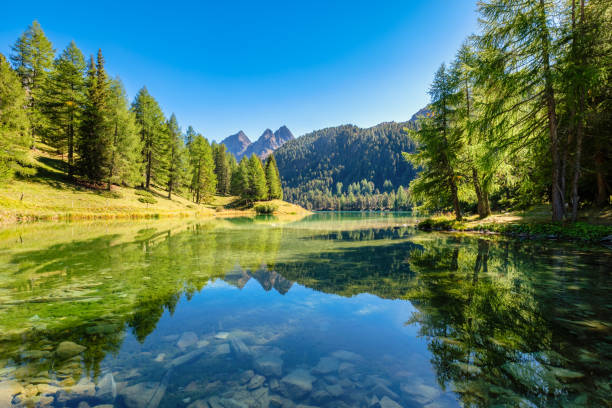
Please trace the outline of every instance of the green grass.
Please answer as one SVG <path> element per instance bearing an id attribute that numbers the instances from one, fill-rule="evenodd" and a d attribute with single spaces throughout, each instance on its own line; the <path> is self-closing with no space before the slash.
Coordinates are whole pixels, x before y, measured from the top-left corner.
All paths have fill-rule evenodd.
<path id="1" fill-rule="evenodd" d="M 71 179 L 66 173 L 66 165 L 60 156 L 55 155 L 46 145 L 38 144 L 36 149 L 31 151 L 30 164 L 28 176 L 21 176 L 0 185 L 0 224 L 48 220 L 68 220 L 160 218 L 165 217 L 222 216 L 255 215 L 254 208 L 232 208 L 232 203 L 238 201 L 238 197 L 213 197 L 209 204 L 197 204 L 189 200 L 188 193 L 182 194 L 173 193 L 172 199 L 167 199 L 167 192 L 154 186 L 147 190 L 113 185 L 110 191 L 105 188 L 93 188 L 89 185 Z M 304 214 L 309 213 L 300 207 L 281 201 L 279 206 L 285 213 Z"/>
<path id="2" fill-rule="evenodd" d="M 264 215 L 273 214 L 278 210 L 278 206 L 272 203 L 261 203 L 254 206 L 254 208 L 255 212 L 259 215 Z"/>
<path id="3" fill-rule="evenodd" d="M 599 241 L 603 238 L 612 235 L 612 225 L 608 225 L 584 222 L 568 223 L 554 223 L 535 218 L 527 218 L 523 219 L 508 215 L 507 217 L 499 216 L 492 217 L 492 223 L 486 220 L 472 220 L 458 221 L 449 216 L 437 216 L 426 218 L 417 225 L 417 229 L 428 231 L 434 230 L 443 231 L 465 231 L 490 232 L 523 238 L 577 240 L 594 242 Z"/>

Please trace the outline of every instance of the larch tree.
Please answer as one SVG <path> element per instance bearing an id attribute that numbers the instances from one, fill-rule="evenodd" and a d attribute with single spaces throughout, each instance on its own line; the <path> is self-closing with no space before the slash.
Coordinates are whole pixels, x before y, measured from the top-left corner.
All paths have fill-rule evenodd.
<path id="1" fill-rule="evenodd" d="M 168 199 L 171 199 L 173 190 L 178 190 L 180 187 L 185 174 L 185 149 L 181 135 L 181 131 L 175 115 L 173 113 L 166 124 L 166 128 L 169 146 L 168 147 L 168 166 L 167 183 Z"/>
<path id="2" fill-rule="evenodd" d="M 207 202 L 214 196 L 217 182 L 214 171 L 214 163 L 211 146 L 207 140 L 199 134 L 194 139 L 190 146 L 191 148 L 190 156 L 191 164 L 191 188 L 194 195 L 194 200 L 196 203 Z"/>
<path id="3" fill-rule="evenodd" d="M 270 154 L 266 161 L 265 168 L 265 172 L 268 194 L 268 199 L 283 199 L 283 194 L 281 182 L 279 173 L 274 155 Z"/>
<path id="4" fill-rule="evenodd" d="M 555 82 L 556 64 L 559 56 L 555 45 L 556 33 L 553 14 L 555 3 L 550 0 L 525 1 L 521 0 L 491 0 L 478 2 L 482 32 L 478 39 L 482 63 L 481 76 L 486 87 L 485 91 L 496 98 L 487 104 L 486 121 L 490 126 L 497 128 L 496 137 L 499 149 L 506 148 L 515 149 L 530 143 L 537 143 L 539 138 L 547 138 L 550 158 L 550 191 L 553 221 L 563 220 L 564 210 L 564 193 L 562 189 L 562 163 L 560 151 L 560 139 L 558 131 L 558 95 Z"/>
<path id="5" fill-rule="evenodd" d="M 255 201 L 266 200 L 268 197 L 266 178 L 264 170 L 261 161 L 257 155 L 253 154 L 249 159 L 248 164 L 248 185 L 249 187 L 246 194 L 246 198 L 250 201 Z"/>
<path id="6" fill-rule="evenodd" d="M 459 103 L 461 95 L 457 93 L 453 75 L 449 73 L 443 63 L 436 73 L 429 91 L 431 99 L 430 108 L 432 112 L 431 117 L 423 118 L 420 122 L 420 129 L 410 133 L 418 143 L 418 151 L 413 154 L 404 153 L 404 157 L 416 167 L 421 169 L 417 176 L 410 184 L 410 195 L 412 199 L 424 202 L 427 207 L 441 209 L 451 204 L 457 220 L 462 220 L 462 214 L 459 199 L 459 178 L 456 170 L 459 165 L 459 155 L 462 144 L 461 136 L 453 122 L 456 115 L 455 108 Z"/>
<path id="7" fill-rule="evenodd" d="M 16 42 L 12 47 L 11 59 L 13 66 L 20 78 L 28 99 L 28 114 L 30 119 L 32 134 L 30 143 L 33 147 L 34 138 L 43 134 L 46 124 L 45 117 L 40 105 L 41 96 L 44 91 L 44 85 L 48 74 L 52 67 L 55 51 L 51 43 L 46 36 L 39 23 L 35 20 L 22 35 L 18 38 Z"/>
<path id="8" fill-rule="evenodd" d="M 86 84 L 87 90 L 87 96 L 80 126 L 80 137 L 76 148 L 79 154 L 77 166 L 81 175 L 94 182 L 98 182 L 107 179 L 112 150 L 112 127 L 110 121 L 109 103 L 110 95 L 110 83 L 104 68 L 104 59 L 101 50 L 98 50 L 96 65 L 91 56 Z"/>
<path id="9" fill-rule="evenodd" d="M 109 118 L 109 124 L 112 135 L 110 149 L 108 175 L 108 188 L 110 189 L 112 183 L 127 185 L 134 185 L 140 182 L 142 176 L 141 147 L 141 142 L 135 120 L 134 114 L 130 111 L 126 93 L 120 78 L 111 80 L 108 104 Z"/>
<path id="10" fill-rule="evenodd" d="M 135 113 L 137 126 L 138 126 L 142 145 L 142 160 L 144 164 L 144 187 L 148 190 L 153 181 L 163 185 L 166 181 L 167 173 L 167 154 L 168 148 L 167 135 L 164 115 L 156 100 L 150 95 L 146 87 L 142 87 L 138 92 L 132 105 L 132 111 Z"/>
<path id="11" fill-rule="evenodd" d="M 48 125 L 45 130 L 45 139 L 62 153 L 67 152 L 68 174 L 72 175 L 74 171 L 74 154 L 82 112 L 86 97 L 85 88 L 85 81 L 86 63 L 83 55 L 74 42 L 71 42 L 55 61 L 44 85 L 44 90 L 40 102 L 41 108 L 47 119 Z"/>
<path id="12" fill-rule="evenodd" d="M 239 196 L 245 198 L 248 193 L 249 187 L 249 160 L 247 157 L 243 157 L 237 167 L 235 171 L 233 171 L 231 176 L 230 191 L 232 195 Z"/>
<path id="13" fill-rule="evenodd" d="M 213 146 L 213 151 L 215 166 L 215 173 L 217 180 L 217 193 L 221 195 L 226 195 L 230 193 L 231 174 L 227 156 L 226 148 L 224 144 L 218 144 L 214 143 Z"/>
<path id="14" fill-rule="evenodd" d="M 30 125 L 26 110 L 27 97 L 16 72 L 12 70 L 4 55 L 0 54 L 0 181 L 5 181 L 11 177 L 20 160 L 24 157 L 30 142 Z"/>

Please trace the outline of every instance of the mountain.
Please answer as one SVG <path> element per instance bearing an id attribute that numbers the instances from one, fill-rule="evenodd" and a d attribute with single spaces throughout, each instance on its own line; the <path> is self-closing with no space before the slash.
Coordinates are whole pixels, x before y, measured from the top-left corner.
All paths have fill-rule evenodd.
<path id="1" fill-rule="evenodd" d="M 241 129 L 239 132 L 224 139 L 221 143 L 225 145 L 228 151 L 233 154 L 237 157 L 240 157 L 251 144 L 250 140 L 244 132 Z"/>
<path id="2" fill-rule="evenodd" d="M 265 130 L 258 140 L 251 144 L 244 153 L 245 156 L 250 156 L 254 153 L 262 159 L 264 159 L 271 153 L 279 148 L 287 142 L 294 139 L 294 135 L 292 133 L 286 126 L 283 126 L 273 133 L 269 128 Z"/>
<path id="3" fill-rule="evenodd" d="M 271 153 L 289 141 L 294 139 L 294 134 L 285 126 L 283 126 L 273 133 L 270 129 L 266 129 L 260 137 L 253 144 L 246 135 L 241 131 L 224 139 L 221 143 L 225 145 L 228 151 L 232 153 L 238 161 L 244 156 L 250 157 L 254 153 L 263 160 Z"/>
<path id="4" fill-rule="evenodd" d="M 286 200 L 304 205 L 313 203 L 315 198 L 317 202 L 321 202 L 320 197 L 338 196 L 338 183 L 342 183 L 341 194 L 347 195 L 351 190 L 354 195 L 366 195 L 395 191 L 401 186 L 407 187 L 417 172 L 403 158 L 401 152 L 414 152 L 415 144 L 404 131 L 405 127 L 414 128 L 414 121 L 400 123 L 386 122 L 366 129 L 351 125 L 345 125 L 318 130 L 288 142 L 274 152 L 284 188 Z M 319 209 L 314 203 L 310 208 Z"/>

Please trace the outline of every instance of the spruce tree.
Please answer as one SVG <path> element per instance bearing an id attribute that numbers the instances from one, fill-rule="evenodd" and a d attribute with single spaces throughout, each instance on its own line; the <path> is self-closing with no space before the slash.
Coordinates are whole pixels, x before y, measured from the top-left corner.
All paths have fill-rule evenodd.
<path id="1" fill-rule="evenodd" d="M 134 185 L 140 182 L 142 177 L 141 154 L 142 147 L 135 120 L 134 114 L 130 111 L 126 93 L 121 81 L 118 78 L 111 81 L 109 99 L 108 103 L 109 107 L 109 122 L 112 134 L 108 174 L 108 188 L 110 189 L 111 183 L 127 185 Z"/>
<path id="2" fill-rule="evenodd" d="M 45 82 L 48 74 L 52 67 L 55 52 L 50 41 L 46 37 L 39 23 L 35 20 L 28 28 L 18 39 L 12 47 L 11 59 L 13 63 L 13 66 L 19 76 L 28 96 L 28 114 L 30 119 L 32 134 L 30 143 L 33 145 L 34 137 L 42 134 L 46 126 L 45 117 L 41 108 L 40 102 L 42 95 Z"/>
<path id="3" fill-rule="evenodd" d="M 249 159 L 248 164 L 248 188 L 246 198 L 251 201 L 267 200 L 268 196 L 266 178 L 264 170 L 261 161 L 257 155 L 253 154 Z"/>
<path id="4" fill-rule="evenodd" d="M 142 148 L 142 160 L 144 164 L 144 187 L 148 190 L 153 181 L 163 185 L 167 182 L 168 152 L 169 146 L 164 117 L 162 111 L 157 102 L 149 93 L 146 87 L 142 87 L 138 92 L 132 105 L 132 109 L 135 114 L 138 127 L 141 138 Z"/>
<path id="5" fill-rule="evenodd" d="M 110 113 L 108 104 L 110 95 L 110 84 L 104 69 L 104 59 L 100 49 L 97 55 L 97 61 L 94 66 L 93 55 L 90 60 L 87 81 L 87 97 L 81 123 L 79 142 L 77 146 L 79 155 L 77 166 L 81 175 L 94 182 L 99 182 L 107 178 L 109 169 L 112 150 L 112 127 L 110 121 Z"/>
<path id="6" fill-rule="evenodd" d="M 44 91 L 40 101 L 41 108 L 47 118 L 48 126 L 45 130 L 45 139 L 62 153 L 66 150 L 69 176 L 73 174 L 74 168 L 74 155 L 82 111 L 85 101 L 85 78 L 86 64 L 83 55 L 74 42 L 71 42 L 56 60 L 44 86 Z"/>
<path id="7" fill-rule="evenodd" d="M 266 181 L 267 183 L 268 197 L 270 200 L 275 199 L 283 200 L 283 194 L 281 182 L 280 177 L 273 153 L 269 155 L 266 161 L 265 168 Z"/>
<path id="8" fill-rule="evenodd" d="M 12 175 L 19 160 L 23 159 L 30 142 L 30 128 L 29 121 L 26 110 L 26 104 L 27 98 L 26 93 L 22 87 L 18 75 L 10 67 L 4 55 L 0 54 L 0 182 L 9 179 Z"/>
<path id="9" fill-rule="evenodd" d="M 168 199 L 172 199 L 172 193 L 173 189 L 179 189 L 181 185 L 184 175 L 185 165 L 184 161 L 185 151 L 180 129 L 176 117 L 173 113 L 168 121 L 167 120 L 166 126 L 169 145 L 168 150 L 168 175 L 167 180 Z"/>

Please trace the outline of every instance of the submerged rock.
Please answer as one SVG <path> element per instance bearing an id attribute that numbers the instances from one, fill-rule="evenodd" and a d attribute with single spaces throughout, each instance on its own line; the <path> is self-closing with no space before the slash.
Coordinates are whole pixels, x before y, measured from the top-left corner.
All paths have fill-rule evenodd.
<path id="1" fill-rule="evenodd" d="M 197 343 L 198 339 L 197 335 L 193 332 L 184 332 L 179 339 L 177 343 L 177 345 L 180 349 L 184 349 L 189 347 Z"/>
<path id="2" fill-rule="evenodd" d="M 97 398 L 104 400 L 112 400 L 116 398 L 117 394 L 117 387 L 112 373 L 108 373 L 100 379 L 96 387 L 96 392 L 95 394 Z"/>
<path id="3" fill-rule="evenodd" d="M 427 384 L 418 383 L 416 384 L 401 384 L 400 387 L 401 391 L 406 394 L 411 398 L 421 404 L 425 404 L 435 399 L 440 395 L 440 391 L 434 387 L 426 385 Z"/>
<path id="4" fill-rule="evenodd" d="M 312 369 L 312 373 L 322 375 L 329 374 L 333 372 L 338 371 L 340 365 L 340 361 L 336 358 L 330 357 L 324 357 L 319 360 L 317 365 Z"/>
<path id="5" fill-rule="evenodd" d="M 64 341 L 59 344 L 55 352 L 55 354 L 58 359 L 63 360 L 73 357 L 83 352 L 87 348 L 85 347 L 70 341 Z"/>
<path id="6" fill-rule="evenodd" d="M 272 354 L 265 354 L 255 360 L 255 367 L 257 371 L 266 376 L 281 376 L 282 374 L 283 360 L 276 355 Z"/>
<path id="7" fill-rule="evenodd" d="M 286 396 L 292 398 L 292 397 L 301 398 L 312 391 L 312 383 L 315 379 L 307 370 L 301 369 L 296 369 L 289 374 L 282 378 L 281 382 L 283 390 Z"/>
<path id="8" fill-rule="evenodd" d="M 256 389 L 262 386 L 265 381 L 265 377 L 264 377 L 260 375 L 256 375 L 252 377 L 247 385 L 247 389 L 252 390 Z"/>
<path id="9" fill-rule="evenodd" d="M 206 352 L 205 351 L 204 349 L 197 349 L 195 350 L 175 358 L 168 364 L 169 368 L 176 367 L 182 365 L 186 363 L 194 360 Z"/>
<path id="10" fill-rule="evenodd" d="M 380 398 L 379 404 L 380 408 L 402 408 L 402 406 L 395 401 L 386 396 L 384 396 L 381 400 Z"/>
<path id="11" fill-rule="evenodd" d="M 241 339 L 233 335 L 229 337 L 231 349 L 234 355 L 238 358 L 243 359 L 247 359 L 252 357 L 252 352 Z"/>

